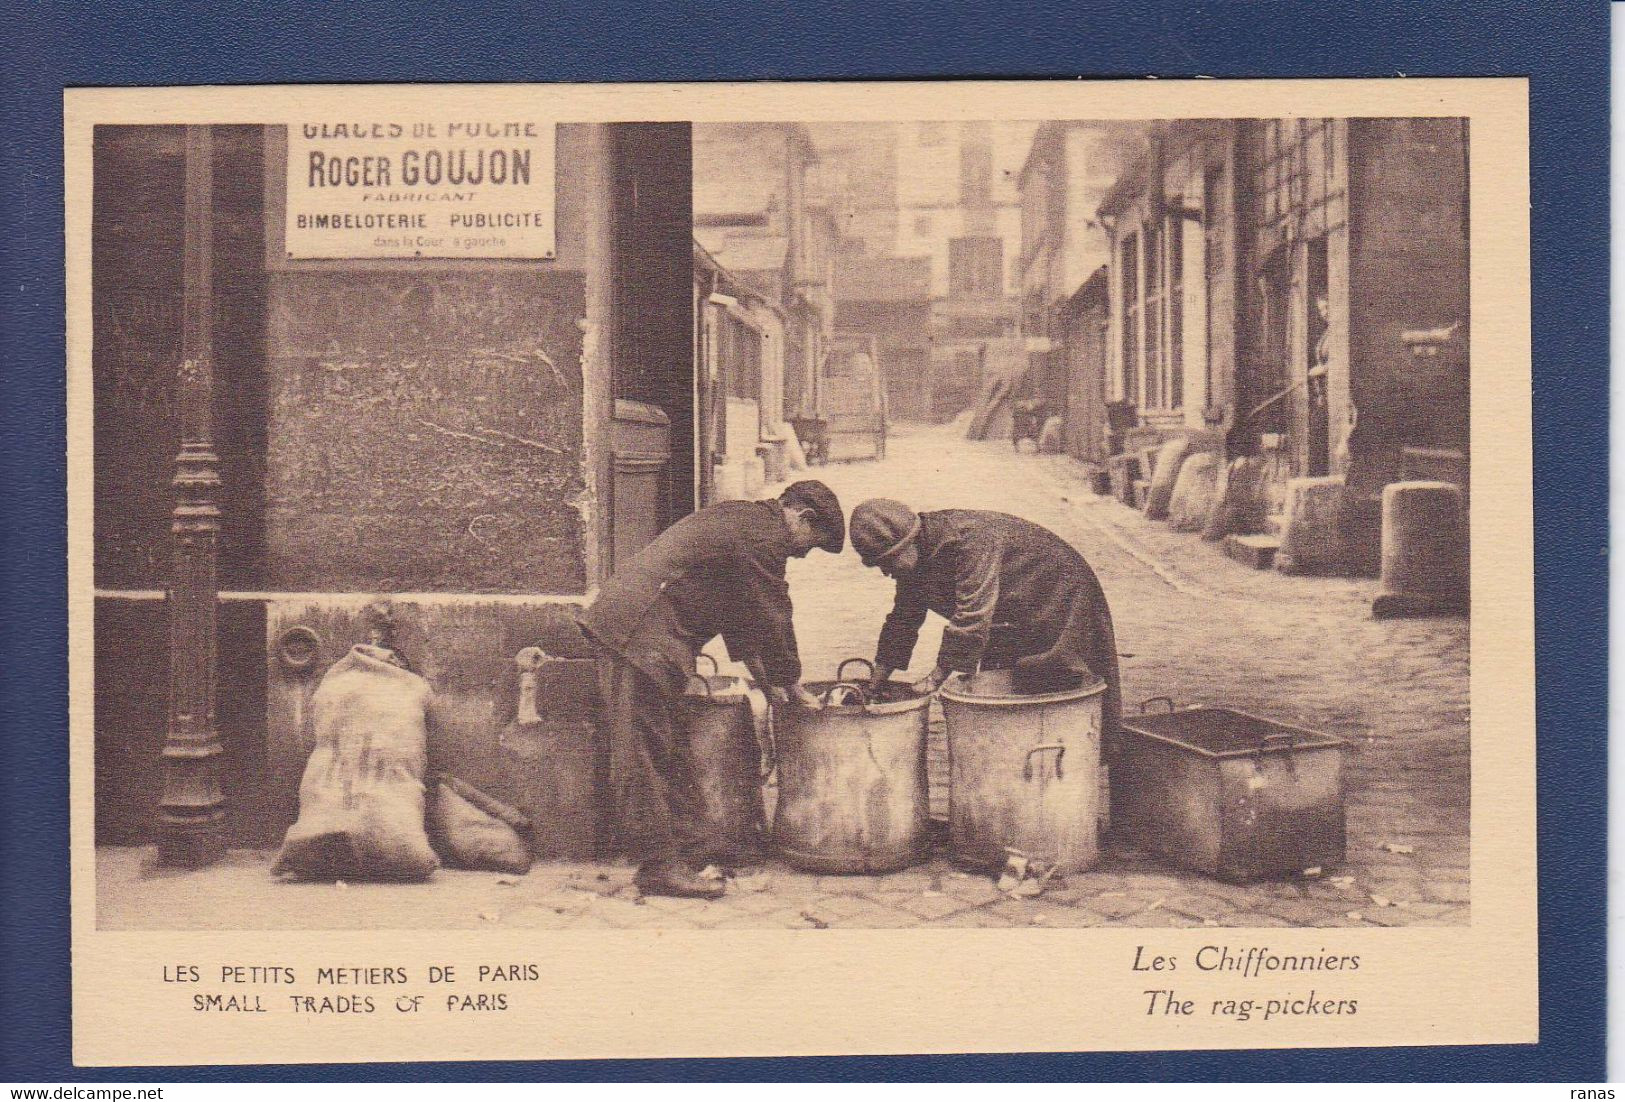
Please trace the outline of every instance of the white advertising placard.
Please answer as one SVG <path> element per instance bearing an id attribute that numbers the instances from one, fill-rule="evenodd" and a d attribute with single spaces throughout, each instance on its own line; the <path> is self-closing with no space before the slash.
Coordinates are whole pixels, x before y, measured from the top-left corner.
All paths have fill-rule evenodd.
<path id="1" fill-rule="evenodd" d="M 289 259 L 464 258 L 550 259 L 555 256 L 555 123 L 531 118 L 494 117 L 342 118 L 324 116 L 288 125 L 285 242 Z"/>

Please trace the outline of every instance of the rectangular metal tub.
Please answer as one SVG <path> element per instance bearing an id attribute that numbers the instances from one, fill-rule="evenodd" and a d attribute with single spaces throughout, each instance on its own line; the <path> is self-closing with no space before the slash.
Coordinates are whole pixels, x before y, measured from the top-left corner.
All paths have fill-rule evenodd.
<path id="1" fill-rule="evenodd" d="M 1111 795 L 1114 824 L 1124 839 L 1188 869 L 1233 882 L 1296 874 L 1314 866 L 1329 867 L 1343 863 L 1346 847 L 1342 763 L 1344 740 L 1222 707 L 1195 707 L 1166 713 L 1125 716 L 1118 760 L 1111 766 Z"/>

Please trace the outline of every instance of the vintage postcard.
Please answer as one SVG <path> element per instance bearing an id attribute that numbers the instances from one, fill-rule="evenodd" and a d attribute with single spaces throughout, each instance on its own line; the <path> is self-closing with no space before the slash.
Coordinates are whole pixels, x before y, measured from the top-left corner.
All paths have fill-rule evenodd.
<path id="1" fill-rule="evenodd" d="M 1528 95 L 1523 79 L 271 87 L 70 90 L 66 96 L 74 1060 L 97 1065 L 1456 1045 L 1537 1041 Z"/>

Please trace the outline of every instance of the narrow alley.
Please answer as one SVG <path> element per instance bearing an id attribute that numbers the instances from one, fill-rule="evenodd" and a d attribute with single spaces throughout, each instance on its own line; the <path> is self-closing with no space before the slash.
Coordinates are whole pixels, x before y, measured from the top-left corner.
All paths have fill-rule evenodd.
<path id="1" fill-rule="evenodd" d="M 543 928 L 787 928 L 955 926 L 1381 926 L 1465 924 L 1469 917 L 1469 623 L 1463 619 L 1372 620 L 1374 580 L 1300 577 L 1250 570 L 1191 535 L 1176 534 L 1109 498 L 1093 495 L 1072 459 L 1015 452 L 1008 442 L 966 442 L 954 425 L 896 425 L 884 461 L 820 466 L 811 473 L 834 488 L 847 511 L 868 496 L 898 496 L 917 510 L 955 506 L 1004 510 L 1045 525 L 1076 545 L 1097 572 L 1112 606 L 1122 664 L 1125 710 L 1151 696 L 1230 706 L 1347 739 L 1348 864 L 1291 881 L 1235 886 L 1175 870 L 1148 857 L 1107 848 L 1097 869 L 1050 885 L 1038 899 L 1007 898 L 987 878 L 967 875 L 943 859 L 887 876 L 813 876 L 775 864 L 714 902 L 638 897 L 626 865 L 538 865 L 524 878 L 442 870 L 423 885 L 278 884 L 269 875 L 270 852 L 238 851 L 210 870 L 154 876 L 145 869 L 152 850 L 104 848 L 98 863 L 100 923 L 110 928 L 478 928 L 490 925 Z M 827 678 L 844 657 L 870 657 L 893 585 L 849 551 L 837 557 L 816 553 L 789 566 L 798 633 L 808 679 Z M 913 674 L 930 669 L 942 623 L 932 617 L 915 652 Z M 932 755 L 934 812 L 946 811 L 939 722 Z M 187 892 L 173 892 L 174 876 L 187 879 Z"/>

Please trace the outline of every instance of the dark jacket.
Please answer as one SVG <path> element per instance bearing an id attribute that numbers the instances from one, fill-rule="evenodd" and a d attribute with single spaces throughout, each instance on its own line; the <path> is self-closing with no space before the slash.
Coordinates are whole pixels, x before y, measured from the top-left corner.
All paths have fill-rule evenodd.
<path id="1" fill-rule="evenodd" d="M 801 671 L 784 568 L 794 548 L 778 501 L 729 501 L 705 508 L 678 521 L 638 553 L 603 584 L 597 600 L 577 618 L 583 630 L 596 644 L 630 662 L 664 687 L 679 691 L 700 647 L 720 633 L 734 661 L 760 659 L 770 684 L 784 686 L 799 680 Z"/>
<path id="2" fill-rule="evenodd" d="M 906 670 L 928 610 L 948 619 L 937 661 L 939 667 L 969 673 L 980 667 L 1067 671 L 1094 675 L 1107 683 L 1107 734 L 1113 738 L 1120 709 L 1119 676 L 1115 639 L 1107 600 L 1092 569 L 1071 545 L 1041 526 L 1005 513 L 975 510 L 923 512 L 917 542 L 919 561 L 915 571 L 898 578 L 894 608 L 887 617 L 877 648 L 876 665 Z"/>

